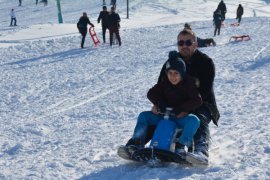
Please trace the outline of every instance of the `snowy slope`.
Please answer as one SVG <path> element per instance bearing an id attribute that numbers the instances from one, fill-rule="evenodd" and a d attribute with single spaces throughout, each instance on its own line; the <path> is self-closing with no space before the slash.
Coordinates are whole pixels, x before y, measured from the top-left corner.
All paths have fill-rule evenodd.
<path id="1" fill-rule="evenodd" d="M 6 1 L 0 0 L 0 74 L 0 179 L 160 179 L 270 179 L 270 144 L 269 125 L 270 53 L 270 40 L 268 36 L 270 29 L 269 1 L 249 0 L 241 2 L 246 10 L 241 27 L 230 27 L 229 24 L 234 22 L 235 11 L 239 2 L 227 0 L 228 18 L 220 36 L 214 38 L 218 46 L 200 49 L 214 59 L 216 67 L 215 92 L 221 116 L 219 128 L 211 124 L 212 148 L 210 155 L 210 164 L 208 168 L 181 167 L 173 163 L 161 168 L 152 168 L 120 159 L 116 154 L 117 147 L 125 143 L 131 137 L 137 116 L 142 111 L 150 109 L 151 104 L 146 98 L 146 92 L 156 82 L 160 69 L 167 57 L 168 52 L 176 49 L 176 37 L 184 22 L 189 22 L 199 37 L 213 37 L 212 13 L 219 1 L 203 1 L 171 0 L 169 4 L 166 0 L 130 1 L 131 15 L 130 19 L 125 19 L 125 0 L 119 0 L 118 10 L 122 19 L 120 34 L 123 40 L 123 46 L 110 48 L 107 44 L 94 48 L 89 36 L 86 42 L 87 49 L 80 49 L 80 37 L 76 30 L 75 25 L 82 11 L 88 11 L 101 40 L 100 26 L 95 22 L 101 7 L 101 1 L 93 0 L 89 1 L 63 0 L 62 8 L 65 24 L 57 25 L 57 20 L 55 3 L 49 2 L 48 7 L 36 6 L 29 0 L 23 0 L 23 7 L 17 7 L 17 0 Z M 18 27 L 9 27 L 8 11 L 13 8 L 18 11 Z M 250 41 L 229 43 L 230 36 L 248 34 L 252 37 Z M 84 9 L 91 6 L 91 10 Z"/>

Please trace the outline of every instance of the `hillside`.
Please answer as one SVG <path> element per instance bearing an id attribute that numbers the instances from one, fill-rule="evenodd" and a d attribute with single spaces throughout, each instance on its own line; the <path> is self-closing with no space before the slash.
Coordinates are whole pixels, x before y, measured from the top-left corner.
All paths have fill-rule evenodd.
<path id="1" fill-rule="evenodd" d="M 93 9 L 93 14 L 89 13 L 93 18 L 99 38 L 101 38 L 100 27 L 95 21 L 101 5 L 95 0 L 86 2 L 66 0 L 62 9 L 65 23 L 60 25 L 52 14 L 56 12 L 52 3 L 45 7 L 41 6 L 35 7 L 34 2 L 25 0 L 23 7 L 17 7 L 17 1 L 0 2 L 1 23 L 0 28 L 0 117 L 1 121 L 0 134 L 0 179 L 88 179 L 92 180 L 109 179 L 254 179 L 270 179 L 269 163 L 270 159 L 269 111 L 270 67 L 270 40 L 267 35 L 270 30 L 269 6 L 266 1 L 249 0 L 242 3 L 248 9 L 240 27 L 230 27 L 231 23 L 235 22 L 234 16 L 237 3 L 227 0 L 228 7 L 232 7 L 220 36 L 214 37 L 217 47 L 200 48 L 200 50 L 212 57 L 216 66 L 215 91 L 218 105 L 221 115 L 219 127 L 215 127 L 211 122 L 212 147 L 210 153 L 210 164 L 207 168 L 195 167 L 183 167 L 173 164 L 158 168 L 152 168 L 120 159 L 116 154 L 117 147 L 125 143 L 132 134 L 138 114 L 142 111 L 150 109 L 151 104 L 146 97 L 147 90 L 156 82 L 160 69 L 171 50 L 176 50 L 176 37 L 184 22 L 189 22 L 199 37 L 213 37 L 212 11 L 219 1 L 198 1 L 172 0 L 168 6 L 166 0 L 153 1 L 131 1 L 131 19 L 125 19 L 125 8 L 124 1 L 119 0 L 119 12 L 122 19 L 120 34 L 123 40 L 123 46 L 110 48 L 107 44 L 94 48 L 89 36 L 86 42 L 87 49 L 80 49 L 80 37 L 75 27 L 78 18 L 87 5 Z M 12 7 L 16 7 L 18 14 L 26 14 L 18 19 L 19 27 L 8 27 L 9 18 L 3 19 Z M 230 36 L 249 34 L 252 40 L 241 42 L 229 42 Z M 205 13 L 193 16 L 195 7 L 205 9 Z M 181 12 L 190 16 L 183 19 Z M 69 5 L 69 9 L 64 8 L 65 3 Z M 253 16 L 254 8 L 257 16 Z M 264 14 L 259 16 L 259 12 Z"/>

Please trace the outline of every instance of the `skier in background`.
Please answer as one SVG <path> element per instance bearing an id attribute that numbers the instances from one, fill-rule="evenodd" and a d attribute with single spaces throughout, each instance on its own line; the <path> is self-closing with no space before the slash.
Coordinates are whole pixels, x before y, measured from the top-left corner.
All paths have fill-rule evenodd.
<path id="1" fill-rule="evenodd" d="M 14 9 L 11 9 L 10 13 L 11 19 L 10 26 L 12 26 L 13 25 L 13 21 L 14 21 L 14 26 L 17 26 L 16 22 L 17 24 L 16 15 Z"/>
<path id="2" fill-rule="evenodd" d="M 81 48 L 85 48 L 84 47 L 85 38 L 87 34 L 87 26 L 88 24 L 93 27 L 95 26 L 90 22 L 90 21 L 88 17 L 86 12 L 83 12 L 83 16 L 81 16 L 77 24 L 77 27 L 82 36 L 81 44 Z"/>
<path id="3" fill-rule="evenodd" d="M 17 6 L 21 6 L 22 4 L 22 0 L 19 0 L 19 5 Z"/>

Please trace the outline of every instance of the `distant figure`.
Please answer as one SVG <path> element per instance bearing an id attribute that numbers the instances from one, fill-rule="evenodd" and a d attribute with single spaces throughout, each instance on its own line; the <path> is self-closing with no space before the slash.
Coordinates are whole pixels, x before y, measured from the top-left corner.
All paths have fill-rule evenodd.
<path id="1" fill-rule="evenodd" d="M 107 42 L 106 41 L 105 37 L 106 31 L 107 28 L 108 30 L 108 20 L 109 12 L 107 11 L 107 7 L 105 6 L 103 6 L 103 11 L 100 11 L 99 17 L 98 17 L 97 21 L 99 24 L 101 20 L 102 22 L 102 29 L 103 43 Z"/>
<path id="2" fill-rule="evenodd" d="M 119 14 L 118 15 L 115 11 L 115 8 L 113 7 L 111 7 L 111 14 L 109 14 L 108 20 L 108 24 L 110 35 L 110 45 L 112 48 L 113 40 L 113 35 L 115 32 L 116 36 L 116 37 L 119 43 L 119 46 L 121 46 L 121 39 L 119 34 L 120 22 L 121 20 Z"/>
<path id="3" fill-rule="evenodd" d="M 212 46 L 216 46 L 216 43 L 213 38 L 208 38 L 204 39 L 197 37 L 197 47 L 205 47 Z M 185 23 L 184 28 L 185 29 L 187 29 L 192 30 L 191 26 L 189 25 L 191 24 Z"/>
<path id="4" fill-rule="evenodd" d="M 103 6 L 107 5 L 106 4 L 105 0 L 103 0 Z"/>
<path id="5" fill-rule="evenodd" d="M 197 41 L 198 45 L 196 46 L 201 47 L 203 47 L 216 46 L 216 43 L 213 38 L 210 38 L 202 39 L 198 37 L 197 36 Z"/>
<path id="6" fill-rule="evenodd" d="M 84 47 L 85 38 L 87 34 L 87 26 L 88 24 L 92 26 L 93 28 L 94 26 L 90 21 L 88 17 L 86 12 L 83 12 L 83 16 L 81 16 L 77 24 L 77 27 L 82 36 L 81 47 L 81 48 L 85 48 Z"/>
<path id="7" fill-rule="evenodd" d="M 240 24 L 242 16 L 244 12 L 244 10 L 241 4 L 239 4 L 239 7 L 238 5 L 236 16 L 237 16 L 236 19 L 238 19 L 238 23 Z"/>
<path id="8" fill-rule="evenodd" d="M 222 23 L 223 19 L 224 21 L 222 14 L 221 15 L 221 10 L 219 9 L 217 9 L 214 13 L 213 17 L 214 16 L 213 22 L 214 21 L 215 28 L 214 32 L 214 36 L 216 36 L 217 31 L 219 36 L 220 35 L 220 31 Z"/>
<path id="9" fill-rule="evenodd" d="M 14 26 L 18 26 L 15 24 L 17 23 L 16 16 L 14 9 L 11 9 L 10 13 L 11 19 L 10 26 L 12 26 L 13 25 L 13 21 L 14 21 Z"/>
<path id="10" fill-rule="evenodd" d="M 111 0 L 111 1 L 110 5 L 115 8 L 113 9 L 116 9 L 116 0 Z"/>
<path id="11" fill-rule="evenodd" d="M 23 5 L 22 4 L 22 0 L 19 0 L 19 6 Z"/>
<path id="12" fill-rule="evenodd" d="M 44 6 L 47 6 L 48 4 L 48 0 L 41 0 L 40 3 L 44 3 Z"/>
<path id="13" fill-rule="evenodd" d="M 36 0 L 36 6 L 38 4 L 38 0 Z"/>
<path id="14" fill-rule="evenodd" d="M 223 17 L 223 22 L 225 19 L 225 15 L 227 11 L 225 3 L 224 4 L 223 0 L 221 0 L 219 4 L 218 3 L 218 7 L 216 8 L 221 10 L 221 14 Z"/>

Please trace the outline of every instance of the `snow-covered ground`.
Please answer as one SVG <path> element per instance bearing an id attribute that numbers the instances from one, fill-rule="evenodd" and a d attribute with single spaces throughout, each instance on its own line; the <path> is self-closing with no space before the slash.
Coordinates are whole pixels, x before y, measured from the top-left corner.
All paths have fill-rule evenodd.
<path id="1" fill-rule="evenodd" d="M 88 179 L 92 180 L 109 179 L 256 179 L 270 179 L 270 122 L 269 102 L 270 77 L 270 10 L 269 1 L 251 0 L 242 1 L 226 0 L 228 11 L 225 27 L 221 29 L 221 35 L 214 38 L 217 43 L 216 47 L 201 48 L 200 50 L 212 57 L 216 66 L 215 93 L 221 116 L 218 128 L 211 124 L 212 146 L 210 153 L 210 164 L 207 168 L 195 167 L 184 167 L 174 164 L 159 168 L 154 168 L 120 159 L 116 154 L 117 147 L 125 143 L 131 137 L 137 116 L 142 111 L 150 109 L 151 104 L 146 97 L 147 90 L 156 82 L 160 69 L 167 57 L 169 51 L 176 50 L 176 37 L 185 22 L 189 22 L 200 38 L 213 37 L 212 14 L 220 0 L 169 0 L 130 0 L 130 18 L 126 20 L 126 0 L 118 0 L 117 10 L 122 18 L 120 33 L 123 43 L 121 47 L 110 48 L 107 43 L 95 49 L 89 35 L 86 41 L 87 48 L 80 50 L 80 38 L 75 24 L 83 11 L 88 12 L 91 21 L 95 24 L 99 39 L 101 39 L 100 25 L 96 21 L 102 0 L 61 0 L 64 24 L 57 24 L 57 10 L 55 2 L 50 1 L 47 7 L 40 5 L 36 6 L 32 0 L 23 0 L 23 7 L 18 7 L 18 0 L 0 0 L 0 124 L 0 179 Z M 230 27 L 235 20 L 235 11 L 240 2 L 246 10 L 240 27 Z M 12 7 L 16 10 L 19 27 L 9 27 L 9 12 Z M 250 41 L 228 43 L 231 35 L 246 35 L 250 35 Z"/>

